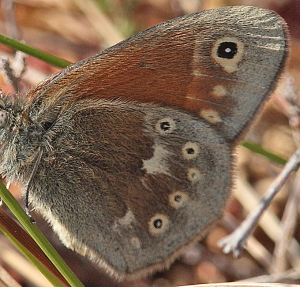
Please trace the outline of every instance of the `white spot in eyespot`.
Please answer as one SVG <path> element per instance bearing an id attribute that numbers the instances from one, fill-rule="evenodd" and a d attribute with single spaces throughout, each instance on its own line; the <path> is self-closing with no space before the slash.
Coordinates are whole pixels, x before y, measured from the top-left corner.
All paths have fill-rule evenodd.
<path id="1" fill-rule="evenodd" d="M 216 40 L 214 44 L 213 45 L 211 52 L 212 59 L 218 63 L 227 73 L 232 73 L 238 70 L 238 65 L 241 61 L 243 57 L 244 53 L 244 45 L 240 40 L 235 37 L 223 37 L 221 38 Z M 224 57 L 220 57 L 218 54 L 218 50 L 220 46 L 225 43 L 227 43 L 235 45 L 237 51 L 233 51 L 230 47 L 225 48 L 224 52 L 228 54 L 228 58 Z M 232 58 L 230 58 L 230 53 L 232 53 L 234 52 L 236 53 L 232 54 Z"/>
<path id="2" fill-rule="evenodd" d="M 156 127 L 157 132 L 161 135 L 166 135 L 171 133 L 176 129 L 176 125 L 174 120 L 172 118 L 168 117 L 161 119 L 157 122 Z"/>

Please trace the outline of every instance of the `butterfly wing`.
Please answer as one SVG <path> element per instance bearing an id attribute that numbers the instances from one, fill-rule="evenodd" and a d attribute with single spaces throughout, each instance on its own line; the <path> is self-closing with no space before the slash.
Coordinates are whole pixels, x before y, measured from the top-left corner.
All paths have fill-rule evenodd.
<path id="1" fill-rule="evenodd" d="M 62 114 L 57 121 L 45 135 L 44 140 L 53 147 L 44 153 L 33 181 L 30 193 L 32 204 L 44 214 L 65 245 L 89 256 L 120 276 L 126 274 L 146 273 L 164 267 L 166 257 L 170 262 L 184 246 L 203 235 L 204 230 L 220 217 L 231 186 L 231 146 L 205 122 L 184 112 L 169 108 L 116 101 L 90 100 L 83 99 Z"/>
<path id="2" fill-rule="evenodd" d="M 89 256 L 120 276 L 126 274 L 146 273 L 166 265 L 189 243 L 203 234 L 204 230 L 220 216 L 231 186 L 231 157 L 233 142 L 244 129 L 273 88 L 282 70 L 287 54 L 286 29 L 281 19 L 272 12 L 256 8 L 237 6 L 202 12 L 178 18 L 146 30 L 95 56 L 80 62 L 47 79 L 27 95 L 29 104 L 26 111 L 31 122 L 45 128 L 41 143 L 45 150 L 31 187 L 31 200 L 52 224 L 62 240 L 67 246 Z"/>
<path id="3" fill-rule="evenodd" d="M 204 119 L 221 132 L 230 141 L 234 140 L 248 124 L 265 99 L 267 95 L 271 93 L 284 67 L 288 52 L 287 45 L 287 29 L 285 24 L 279 16 L 271 11 L 253 7 L 237 6 L 204 11 L 171 20 L 148 29 L 92 57 L 82 61 L 66 69 L 42 84 L 27 96 L 34 97 L 34 103 L 39 101 L 39 97 L 47 98 L 46 110 L 51 109 L 68 94 L 68 101 L 75 101 L 81 98 L 100 97 L 112 99 L 122 99 L 155 103 L 187 110 Z"/>

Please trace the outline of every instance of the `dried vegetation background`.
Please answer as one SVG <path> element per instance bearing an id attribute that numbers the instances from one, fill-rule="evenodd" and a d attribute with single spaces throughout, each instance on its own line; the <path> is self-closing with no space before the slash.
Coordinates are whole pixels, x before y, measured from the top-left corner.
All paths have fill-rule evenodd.
<path id="1" fill-rule="evenodd" d="M 237 162 L 238 172 L 234 193 L 228 204 L 224 218 L 203 242 L 192 249 L 182 258 L 174 263 L 169 271 L 156 274 L 148 278 L 131 282 L 117 283 L 91 266 L 86 261 L 63 247 L 47 225 L 35 215 L 40 227 L 86 286 L 111 286 L 115 287 L 128 286 L 168 286 L 233 281 L 251 278 L 251 281 L 276 282 L 300 284 L 300 260 L 299 195 L 300 189 L 299 174 L 293 175 L 277 197 L 248 242 L 247 248 L 240 259 L 233 259 L 231 255 L 223 255 L 216 242 L 230 232 L 241 222 L 265 192 L 282 167 L 271 162 L 264 157 L 253 153 L 243 147 L 237 149 L 238 158 Z M 292 38 L 291 47 L 292 51 L 288 71 L 294 79 L 295 84 L 299 89 L 300 51 L 300 0 L 246 0 L 242 1 L 152 0 L 100 0 L 96 1 L 76 0 L 15 0 L 15 14 L 20 33 L 9 29 L 8 22 L 14 20 L 5 18 L 4 8 L 7 1 L 1 0 L 0 23 L 0 33 L 18 38 L 33 46 L 73 62 L 92 55 L 109 46 L 143 29 L 174 17 L 206 9 L 227 5 L 254 5 L 276 10 L 288 22 Z M 298 128 L 298 92 L 293 90 L 292 81 L 285 81 L 269 102 L 248 137 L 252 141 L 260 144 L 266 149 L 288 159 L 299 145 Z M 0 235 L 0 264 L 23 286 L 49 286 L 37 270 L 28 263 L 11 245 L 5 237 Z M 58 69 L 31 57 L 27 57 L 27 71 L 24 77 L 27 89 Z M 293 106 L 295 112 L 292 118 L 288 104 L 281 96 L 288 92 L 297 97 Z M 13 51 L 0 44 L 0 55 L 13 56 Z M 0 84 L 4 92 L 12 92 L 12 88 L 1 77 Z M 21 197 L 16 189 L 15 196 Z"/>

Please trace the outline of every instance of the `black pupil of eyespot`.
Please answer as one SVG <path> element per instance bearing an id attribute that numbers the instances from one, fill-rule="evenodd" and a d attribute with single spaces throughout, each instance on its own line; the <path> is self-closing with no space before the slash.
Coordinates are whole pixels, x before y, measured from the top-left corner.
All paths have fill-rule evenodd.
<path id="1" fill-rule="evenodd" d="M 194 154 L 195 152 L 193 148 L 187 148 L 187 150 L 186 150 L 188 154 Z"/>
<path id="2" fill-rule="evenodd" d="M 176 195 L 174 198 L 174 199 L 176 202 L 180 202 L 182 197 L 181 195 Z"/>
<path id="3" fill-rule="evenodd" d="M 162 220 L 161 219 L 157 219 L 155 220 L 154 220 L 153 224 L 155 228 L 159 229 L 160 228 L 162 227 Z"/>
<path id="4" fill-rule="evenodd" d="M 231 59 L 236 55 L 238 49 L 237 48 L 237 44 L 232 42 L 224 42 L 219 45 L 217 52 L 218 57 L 222 58 Z"/>
<path id="5" fill-rule="evenodd" d="M 171 127 L 169 122 L 162 122 L 160 125 L 161 129 L 165 131 L 170 129 L 170 127 Z"/>

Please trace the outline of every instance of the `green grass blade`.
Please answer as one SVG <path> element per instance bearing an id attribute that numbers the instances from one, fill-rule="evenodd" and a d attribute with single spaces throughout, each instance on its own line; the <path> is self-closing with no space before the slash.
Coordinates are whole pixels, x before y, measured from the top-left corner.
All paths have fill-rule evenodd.
<path id="1" fill-rule="evenodd" d="M 284 159 L 272 153 L 267 151 L 264 149 L 259 145 L 249 141 L 244 141 L 241 145 L 254 152 L 262 155 L 269 159 L 275 163 L 282 165 L 285 165 L 287 161 L 287 160 Z"/>
<path id="2" fill-rule="evenodd" d="M 0 34 L 0 43 L 1 43 L 16 50 L 22 51 L 23 52 L 29 55 L 39 59 L 54 66 L 61 68 L 65 68 L 71 64 L 71 62 L 65 60 L 54 56 L 48 53 L 42 51 L 38 49 L 32 47 L 21 42 Z"/>
<path id="3" fill-rule="evenodd" d="M 72 287 L 84 287 L 83 285 L 63 260 L 37 227 L 36 225 L 32 223 L 27 215 L 23 209 L 16 200 L 11 194 L 5 187 L 1 181 L 0 184 L 0 196 L 4 202 L 14 215 L 24 228 L 39 246 L 43 251 L 49 259 L 55 266 L 67 281 Z M 46 276 L 47 274 L 42 273 Z"/>

